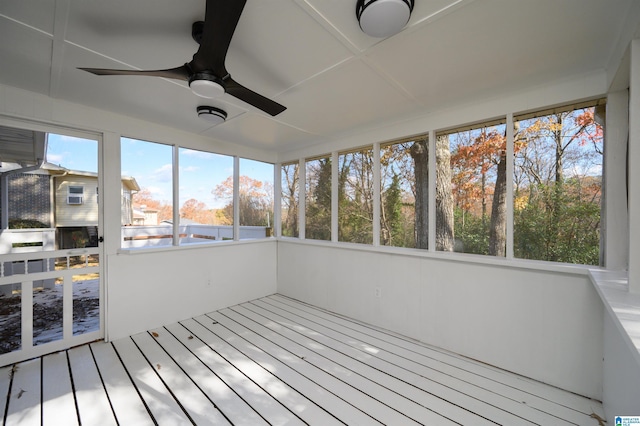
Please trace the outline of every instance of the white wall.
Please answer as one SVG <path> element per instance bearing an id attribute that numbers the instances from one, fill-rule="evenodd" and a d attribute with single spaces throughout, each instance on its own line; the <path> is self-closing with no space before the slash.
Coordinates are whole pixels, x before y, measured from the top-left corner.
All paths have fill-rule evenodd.
<path id="1" fill-rule="evenodd" d="M 619 329 L 610 315 L 606 312 L 604 320 L 604 358 L 603 405 L 607 419 L 612 419 L 616 416 L 637 416 L 640 412 L 640 366 L 630 347 L 626 342 Z"/>
<path id="2" fill-rule="evenodd" d="M 272 239 L 246 243 L 223 243 L 197 248 L 185 248 L 130 254 L 117 254 L 108 257 L 107 272 L 109 279 L 107 294 L 107 328 L 110 339 L 116 339 L 160 326 L 275 293 L 276 289 L 276 241 Z"/>
<path id="3" fill-rule="evenodd" d="M 280 240 L 278 247 L 278 293 L 403 334 L 422 341 L 598 400 L 602 398 L 603 304 L 585 273 L 549 272 L 524 268 L 483 264 L 462 260 L 465 256 L 454 256 L 456 261 L 444 260 L 443 256 L 422 254 L 408 256 L 367 248 L 358 249 L 335 245 Z M 381 297 L 375 297 L 375 287 L 380 287 Z"/>

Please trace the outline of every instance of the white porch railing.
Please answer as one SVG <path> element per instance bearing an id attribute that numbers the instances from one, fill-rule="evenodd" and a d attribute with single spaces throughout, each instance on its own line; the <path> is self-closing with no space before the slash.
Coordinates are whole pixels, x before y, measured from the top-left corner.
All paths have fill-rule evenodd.
<path id="1" fill-rule="evenodd" d="M 55 249 L 55 228 L 45 228 L 41 229 L 8 229 L 0 230 L 0 254 L 39 251 L 47 251 Z"/>
<path id="2" fill-rule="evenodd" d="M 0 317 L 0 366 L 63 349 L 101 338 L 102 334 L 101 284 L 100 286 L 99 247 L 69 250 L 35 251 L 24 253 L 8 253 L 0 255 L 0 303 L 3 313 Z"/>
<path id="3" fill-rule="evenodd" d="M 12 256 L 16 259 L 9 260 L 5 255 L 9 254 L 30 253 L 37 253 L 45 251 L 51 251 L 55 249 L 55 228 L 45 228 L 43 229 L 5 229 L 0 232 L 0 255 L 3 255 L 0 264 L 0 277 L 33 273 L 38 272 L 46 272 L 54 270 L 55 264 L 55 259 L 44 260 L 41 255 L 29 256 Z M 0 295 L 10 295 L 15 291 L 20 289 L 20 283 L 14 283 L 0 286 Z M 52 288 L 54 284 L 54 280 L 50 279 L 48 280 L 39 280 L 33 283 L 37 287 Z"/>

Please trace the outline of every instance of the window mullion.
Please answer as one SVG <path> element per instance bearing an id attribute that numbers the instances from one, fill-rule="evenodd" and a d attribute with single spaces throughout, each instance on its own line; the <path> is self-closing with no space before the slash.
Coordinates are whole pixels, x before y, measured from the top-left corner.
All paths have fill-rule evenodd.
<path id="1" fill-rule="evenodd" d="M 274 200 L 272 224 L 272 236 L 279 237 L 281 236 L 282 232 L 281 228 L 282 224 L 282 214 L 281 210 L 282 206 L 282 163 L 276 163 L 274 167 Z"/>
<path id="2" fill-rule="evenodd" d="M 339 201 L 339 168 L 338 164 L 339 160 L 339 155 L 337 151 L 333 151 L 331 155 L 332 180 L 331 211 L 331 242 L 338 242 L 339 238 L 339 221 L 338 217 Z"/>
<path id="3" fill-rule="evenodd" d="M 298 237 L 301 239 L 305 239 L 306 217 L 306 162 L 303 158 L 299 160 L 299 169 L 298 176 L 299 184 L 298 189 L 299 193 L 298 200 L 298 222 L 299 226 L 298 233 Z"/>
<path id="4" fill-rule="evenodd" d="M 380 150 L 380 143 L 374 143 L 373 148 L 373 201 L 372 205 L 373 211 L 373 221 L 372 228 L 373 246 L 376 247 L 380 245 L 380 236 L 381 228 L 380 224 L 381 208 L 381 173 Z"/>
<path id="5" fill-rule="evenodd" d="M 233 179 L 233 235 L 234 241 L 238 241 L 240 238 L 240 201 L 239 196 L 240 192 L 240 159 L 238 156 L 234 156 Z"/>
<path id="6" fill-rule="evenodd" d="M 172 145 L 172 161 L 173 165 L 172 170 L 172 197 L 173 207 L 172 211 L 173 225 L 173 231 L 172 246 L 180 246 L 180 217 L 179 194 L 179 147 L 176 145 Z"/>

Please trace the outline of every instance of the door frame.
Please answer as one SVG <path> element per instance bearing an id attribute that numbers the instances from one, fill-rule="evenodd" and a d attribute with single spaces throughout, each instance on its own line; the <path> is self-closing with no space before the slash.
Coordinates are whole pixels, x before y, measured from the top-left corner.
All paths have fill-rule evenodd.
<path id="1" fill-rule="evenodd" d="M 22 327 L 22 343 L 20 349 L 0 355 L 0 366 L 7 365 L 24 360 L 65 349 L 81 344 L 103 339 L 107 336 L 107 314 L 106 303 L 107 297 L 105 248 L 102 240 L 105 216 L 104 205 L 104 172 L 106 168 L 104 162 L 104 135 L 100 133 L 24 119 L 5 116 L 0 114 L 0 126 L 4 126 L 92 140 L 97 141 L 98 235 L 99 241 L 97 247 L 90 247 L 82 250 L 76 249 L 32 252 L 20 254 L 0 254 L 1 261 L 25 258 L 25 265 L 29 259 L 58 258 L 98 254 L 99 266 L 84 268 L 84 272 L 97 272 L 99 276 L 99 330 L 73 336 L 72 275 L 77 273 L 82 269 L 70 269 L 59 271 L 46 271 L 29 274 L 15 275 L 11 278 L 0 277 L 0 283 L 20 281 L 22 290 L 21 307 Z M 63 299 L 63 339 L 33 346 L 33 282 L 42 279 L 51 278 L 64 276 Z M 55 222 L 51 225 L 55 228 Z"/>

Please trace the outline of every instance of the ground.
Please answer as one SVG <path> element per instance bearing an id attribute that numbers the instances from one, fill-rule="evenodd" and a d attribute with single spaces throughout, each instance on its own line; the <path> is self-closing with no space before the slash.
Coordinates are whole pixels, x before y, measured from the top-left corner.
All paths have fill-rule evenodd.
<path id="1" fill-rule="evenodd" d="M 53 288 L 35 289 L 33 296 L 33 331 L 34 345 L 42 344 L 53 341 L 62 339 L 63 295 L 63 284 L 56 284 Z M 77 281 L 73 283 L 73 331 L 74 335 L 82 334 L 88 332 L 98 330 L 100 326 L 99 303 L 99 279 L 88 279 L 83 281 Z M 0 354 L 7 353 L 20 348 L 21 342 L 21 296 L 18 292 L 10 296 L 0 296 Z"/>

